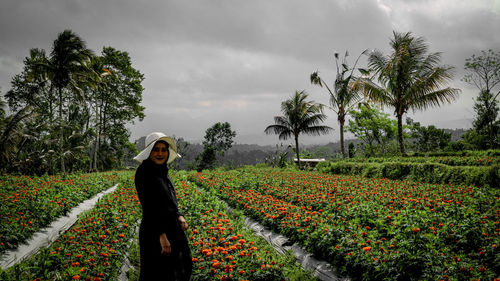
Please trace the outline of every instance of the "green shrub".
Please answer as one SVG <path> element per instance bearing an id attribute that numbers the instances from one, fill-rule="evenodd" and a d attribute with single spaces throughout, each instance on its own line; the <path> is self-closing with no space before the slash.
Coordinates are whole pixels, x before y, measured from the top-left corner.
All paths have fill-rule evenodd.
<path id="1" fill-rule="evenodd" d="M 430 183 L 464 185 L 487 186 L 498 188 L 500 184 L 500 176 L 499 165 L 485 166 L 450 166 L 438 163 L 421 163 L 399 162 L 386 162 L 378 163 L 366 162 L 362 163 L 346 162 L 330 162 L 328 163 L 322 163 L 317 166 L 317 170 L 326 173 L 352 175 L 356 175 L 373 178 L 386 178 L 400 180 L 408 180 Z"/>

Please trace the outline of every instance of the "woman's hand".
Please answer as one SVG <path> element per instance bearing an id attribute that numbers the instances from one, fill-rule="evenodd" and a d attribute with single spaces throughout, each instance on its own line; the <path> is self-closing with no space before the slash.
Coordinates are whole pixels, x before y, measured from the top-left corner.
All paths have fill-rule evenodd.
<path id="1" fill-rule="evenodd" d="M 179 216 L 178 219 L 181 224 L 181 227 L 183 231 L 186 231 L 188 229 L 188 225 L 183 216 Z"/>
<path id="2" fill-rule="evenodd" d="M 161 254 L 166 255 L 170 255 L 171 253 L 171 245 L 165 233 L 164 233 L 160 235 L 160 243 L 162 248 L 161 253 Z"/>

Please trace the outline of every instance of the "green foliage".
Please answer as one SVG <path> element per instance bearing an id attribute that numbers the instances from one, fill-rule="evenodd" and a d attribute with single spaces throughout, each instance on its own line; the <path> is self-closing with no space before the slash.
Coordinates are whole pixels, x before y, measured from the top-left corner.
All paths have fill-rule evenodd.
<path id="1" fill-rule="evenodd" d="M 93 170 L 106 169 L 115 169 L 123 166 L 126 149 L 129 145 L 129 138 L 130 134 L 126 128 L 126 124 L 136 119 L 141 120 L 144 118 L 144 107 L 140 105 L 143 91 L 142 83 L 144 76 L 132 66 L 131 58 L 127 52 L 120 51 L 110 47 L 104 47 L 100 59 L 102 63 L 101 76 L 97 90 L 91 89 L 93 99 L 92 99 L 90 107 L 95 109 L 92 120 L 96 132 L 92 149 L 94 153 L 93 157 Z"/>
<path id="2" fill-rule="evenodd" d="M 59 34 L 54 42 L 49 56 L 41 49 L 32 49 L 29 56 L 24 60 L 24 68 L 21 74 L 12 77 L 11 88 L 5 95 L 12 112 L 17 112 L 6 119 L 2 118 L 1 124 L 11 124 L 2 128 L 3 133 L 10 137 L 0 140 L 2 171 L 36 174 L 79 171 L 106 170 L 122 167 L 127 152 L 132 150 L 128 140 L 129 134 L 125 125 L 137 118 L 141 120 L 144 116 L 144 109 L 140 104 L 142 97 L 142 87 L 143 75 L 132 67 L 131 59 L 127 53 L 108 47 L 103 48 L 102 56 L 96 56 L 86 46 L 82 39 L 68 29 Z"/>
<path id="3" fill-rule="evenodd" d="M 409 109 L 418 110 L 424 110 L 432 106 L 438 106 L 444 102 L 451 102 L 457 97 L 460 91 L 451 87 L 442 88 L 452 77 L 452 67 L 438 65 L 441 57 L 441 53 L 433 53 L 427 54 L 429 48 L 422 37 L 414 37 L 410 32 L 404 33 L 393 32 L 394 36 L 390 43 L 392 54 L 385 56 L 382 52 L 377 50 L 370 54 L 369 61 L 370 69 L 377 75 L 377 79 L 381 86 L 377 85 L 369 80 L 360 80 L 356 86 L 363 89 L 371 101 L 393 108 L 398 122 L 398 140 L 401 154 L 405 155 L 403 132 L 403 116 Z"/>
<path id="4" fill-rule="evenodd" d="M 215 168 L 217 157 L 217 155 L 222 156 L 224 155 L 225 151 L 232 147 L 233 142 L 233 138 L 236 136 L 236 132 L 231 130 L 231 125 L 227 122 L 222 123 L 218 122 L 206 130 L 206 132 L 203 143 L 204 144 L 204 148 L 200 155 L 196 159 L 196 168 L 199 172 L 205 169 L 211 169 Z"/>
<path id="5" fill-rule="evenodd" d="M 291 146 L 286 147 L 288 148 L 283 149 L 283 144 L 281 144 L 281 149 L 277 144 L 276 146 L 276 150 L 270 157 L 265 160 L 266 164 L 267 164 L 272 167 L 276 167 L 283 168 L 287 167 L 290 161 L 289 160 L 290 156 L 289 158 L 290 151 L 287 149 Z"/>
<path id="6" fill-rule="evenodd" d="M 335 53 L 336 66 L 337 72 L 335 80 L 333 84 L 334 86 L 333 91 L 329 88 L 327 83 L 320 77 L 318 70 L 310 75 L 310 80 L 312 84 L 318 85 L 321 87 L 325 86 L 330 95 L 330 102 L 331 108 L 337 115 L 337 119 L 340 126 L 340 133 L 341 151 L 344 159 L 346 156 L 344 146 L 344 126 L 346 118 L 353 107 L 361 100 L 361 96 L 359 90 L 352 86 L 358 78 L 354 74 L 356 70 L 360 72 L 360 76 L 370 74 L 367 70 L 356 67 L 361 56 L 367 54 L 369 50 L 364 50 L 358 57 L 355 62 L 353 67 L 349 68 L 347 60 L 349 53 L 346 51 L 339 68 L 339 54 Z"/>
<path id="7" fill-rule="evenodd" d="M 476 114 L 476 118 L 473 122 L 473 128 L 466 132 L 461 138 L 468 143 L 473 145 L 478 149 L 484 150 L 485 149 L 495 149 L 500 147 L 500 120 L 497 120 L 499 109 L 498 102 L 489 91 L 482 91 L 474 104 L 474 110 Z"/>
<path id="8" fill-rule="evenodd" d="M 467 73 L 462 80 L 474 86 L 479 90 L 479 94 L 474 105 L 474 110 L 476 114 L 472 129 L 466 132 L 462 137 L 463 141 L 477 149 L 500 148 L 500 120 L 497 120 L 499 110 L 497 97 L 500 95 L 500 52 L 495 52 L 491 49 L 487 51 L 481 51 L 481 55 L 477 55 L 473 54 L 471 57 L 466 59 L 465 68 Z"/>
<path id="9" fill-rule="evenodd" d="M 225 151 L 232 147 L 233 142 L 234 142 L 233 138 L 236 136 L 236 132 L 231 130 L 231 125 L 227 122 L 222 123 L 218 122 L 206 130 L 203 143 L 205 147 L 210 146 L 214 150 L 220 155 L 223 155 Z"/>
<path id="10" fill-rule="evenodd" d="M 351 175 L 361 175 L 367 177 L 396 179 L 399 180 L 409 180 L 420 181 L 428 183 L 459 184 L 481 186 L 500 187 L 500 177 L 498 173 L 500 165 L 482 166 L 450 166 L 438 163 L 385 162 L 377 163 L 362 162 L 358 163 L 341 161 L 342 162 L 332 162 L 328 164 L 318 165 L 317 170 L 327 173 Z"/>
<path id="11" fill-rule="evenodd" d="M 426 126 L 421 126 L 419 122 L 414 122 L 411 118 L 407 118 L 407 123 L 410 130 L 410 134 L 414 141 L 413 145 L 415 150 L 421 152 L 429 152 L 443 150 L 448 146 L 451 140 L 451 133 L 446 133 L 443 129 L 439 129 L 432 125 L 425 127 Z"/>
<path id="12" fill-rule="evenodd" d="M 216 151 L 213 147 L 209 145 L 205 145 L 204 149 L 201 153 L 197 158 L 197 170 L 200 171 L 208 169 L 212 169 L 215 168 L 216 160 Z"/>
<path id="13" fill-rule="evenodd" d="M 353 158 L 355 155 L 356 151 L 355 146 L 353 142 L 350 142 L 348 148 L 348 156 L 349 158 Z"/>
<path id="14" fill-rule="evenodd" d="M 347 129 L 359 139 L 365 143 L 364 148 L 365 156 L 374 156 L 377 154 L 383 154 L 387 153 L 389 148 L 388 146 L 390 141 L 395 139 L 397 132 L 397 121 L 389 119 L 388 115 L 372 107 L 365 105 L 360 105 L 359 111 L 353 110 L 349 111 L 353 119 L 349 121 Z"/>
<path id="15" fill-rule="evenodd" d="M 465 69 L 468 73 L 464 76 L 463 81 L 475 86 L 481 91 L 484 91 L 493 93 L 496 88 L 498 90 L 494 98 L 495 100 L 499 92 L 497 86 L 500 86 L 500 52 L 495 52 L 490 49 L 487 51 L 481 51 L 481 55 L 477 55 L 473 54 L 471 57 L 466 59 Z"/>
<path id="16" fill-rule="evenodd" d="M 424 153 L 416 152 L 411 154 L 406 157 L 372 157 L 368 158 L 362 157 L 358 157 L 350 159 L 345 159 L 344 161 L 361 163 L 366 162 L 382 163 L 385 162 L 399 162 L 422 163 L 428 162 L 445 164 L 451 166 L 487 166 L 500 164 L 500 150 L 487 150 L 483 151 L 465 150 L 463 151 L 447 151 Z"/>

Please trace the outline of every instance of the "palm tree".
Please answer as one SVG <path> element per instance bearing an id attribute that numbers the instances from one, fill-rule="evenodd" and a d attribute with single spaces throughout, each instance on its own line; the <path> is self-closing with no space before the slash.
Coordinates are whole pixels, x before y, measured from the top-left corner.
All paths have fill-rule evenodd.
<path id="1" fill-rule="evenodd" d="M 89 85 L 92 90 L 91 92 L 90 105 L 94 107 L 95 114 L 96 118 L 94 127 L 95 135 L 94 145 L 91 149 L 90 158 L 92 159 L 90 162 L 90 170 L 98 171 L 98 164 L 97 166 L 99 147 L 101 142 L 102 124 L 102 116 L 101 109 L 103 101 L 102 100 L 102 96 L 107 96 L 107 85 L 105 79 L 105 77 L 112 75 L 111 71 L 106 68 L 102 58 L 98 56 L 94 56 L 91 60 L 90 64 L 91 74 L 89 81 Z"/>
<path id="2" fill-rule="evenodd" d="M 441 53 L 433 53 L 427 54 L 428 46 L 421 37 L 414 37 L 410 32 L 404 33 L 393 32 L 394 36 L 390 43 L 393 53 L 386 57 L 379 51 L 375 51 L 369 55 L 369 67 L 378 77 L 378 81 L 382 86 L 377 85 L 369 79 L 360 79 L 353 85 L 354 89 L 364 89 L 364 93 L 373 101 L 382 105 L 393 107 L 398 123 L 398 139 L 401 155 L 406 156 L 403 140 L 402 117 L 409 109 L 416 110 L 424 110 L 432 106 L 438 106 L 445 101 L 449 103 L 459 96 L 460 90 L 448 87 L 442 88 L 452 77 L 452 67 L 436 65 L 440 62 Z"/>
<path id="3" fill-rule="evenodd" d="M 347 56 L 349 55 L 347 50 L 341 64 L 341 68 L 339 68 L 339 54 L 335 52 L 337 74 L 334 83 L 333 92 L 320 76 L 318 70 L 310 75 L 310 80 L 312 84 L 322 87 L 324 84 L 330 95 L 330 108 L 336 113 L 340 128 L 340 135 L 341 149 L 343 157 L 346 157 L 344 145 L 344 126 L 346 117 L 348 113 L 361 99 L 359 92 L 351 87 L 352 82 L 357 79 L 354 75 L 357 63 L 360 57 L 368 52 L 368 50 L 364 50 L 357 58 L 353 68 L 349 69 L 347 62 Z M 366 70 L 359 68 L 360 74 L 369 74 Z"/>
<path id="4" fill-rule="evenodd" d="M 322 105 L 314 103 L 313 101 L 306 101 L 308 94 L 304 91 L 297 92 L 288 100 L 281 103 L 281 109 L 283 116 L 274 116 L 275 124 L 273 125 L 269 125 L 265 130 L 265 134 L 278 134 L 280 140 L 286 140 L 292 136 L 294 137 L 296 149 L 296 154 L 299 167 L 300 167 L 299 145 L 298 138 L 301 133 L 304 133 L 310 135 L 319 135 L 328 133 L 333 129 L 327 126 L 318 125 L 328 117 L 323 112 Z"/>
<path id="5" fill-rule="evenodd" d="M 93 55 L 92 51 L 87 48 L 85 42 L 77 35 L 70 30 L 66 30 L 59 34 L 53 44 L 51 52 L 49 57 L 39 56 L 40 60 L 32 66 L 32 75 L 37 76 L 44 75 L 51 82 L 51 86 L 57 90 L 59 119 L 59 144 L 61 167 L 62 172 L 65 172 L 64 154 L 63 150 L 64 140 L 64 133 L 63 129 L 64 125 L 63 119 L 64 90 L 67 89 L 75 93 L 80 97 L 84 95 L 81 89 L 81 84 L 86 82 L 87 73 L 90 73 L 88 66 L 88 62 Z"/>
<path id="6" fill-rule="evenodd" d="M 23 137 L 23 133 L 24 123 L 29 118 L 33 117 L 32 106 L 27 106 L 9 116 L 5 115 L 5 109 L 6 103 L 0 95 L 0 166 L 4 173 L 10 165 L 9 164 L 13 159 L 18 151 L 19 151 L 18 146 Z"/>

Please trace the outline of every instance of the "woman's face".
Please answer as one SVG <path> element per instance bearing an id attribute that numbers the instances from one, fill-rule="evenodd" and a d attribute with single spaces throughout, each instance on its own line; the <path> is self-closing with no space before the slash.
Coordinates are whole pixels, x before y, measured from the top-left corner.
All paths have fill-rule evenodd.
<path id="1" fill-rule="evenodd" d="M 168 147 L 164 144 L 166 143 L 159 142 L 154 145 L 154 146 L 150 154 L 150 159 L 155 163 L 159 165 L 160 165 L 164 164 L 167 160 L 169 156 L 169 154 Z"/>

